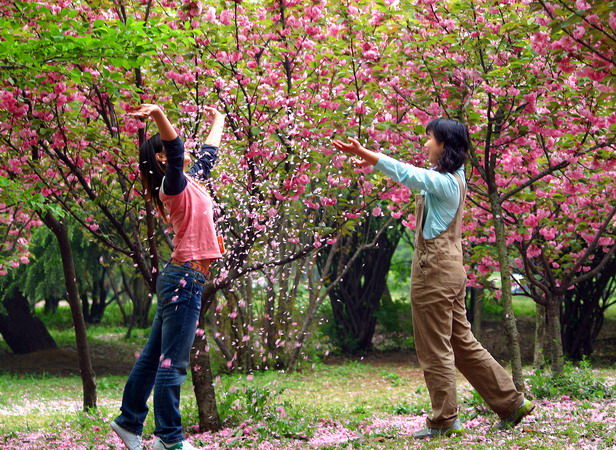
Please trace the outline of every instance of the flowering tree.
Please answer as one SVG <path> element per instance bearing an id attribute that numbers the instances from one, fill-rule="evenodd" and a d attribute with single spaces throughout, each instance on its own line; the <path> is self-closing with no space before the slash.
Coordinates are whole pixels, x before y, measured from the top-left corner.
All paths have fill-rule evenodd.
<path id="1" fill-rule="evenodd" d="M 352 235 L 367 214 L 380 215 L 384 210 L 411 230 L 414 226 L 410 190 L 346 164 L 344 155 L 330 155 L 329 141 L 334 137 L 354 136 L 401 159 L 422 164 L 421 135 L 429 118 L 445 115 L 466 121 L 474 137 L 470 175 L 471 203 L 464 234 L 481 276 L 498 264 L 502 279 L 502 296 L 516 382 L 521 385 L 521 367 L 510 293 L 510 264 L 517 264 L 509 246 L 526 242 L 531 254 L 537 235 L 551 242 L 553 232 L 566 241 L 558 248 L 581 248 L 577 236 L 582 222 L 569 233 L 564 215 L 556 213 L 560 190 L 569 181 L 613 170 L 610 160 L 613 142 L 613 100 L 604 66 L 587 56 L 565 60 L 560 52 L 569 41 L 549 37 L 550 18 L 533 12 L 530 1 L 490 0 L 450 2 L 420 1 L 415 5 L 395 1 L 349 0 L 342 2 L 279 0 L 267 3 L 231 1 L 205 6 L 199 2 L 166 0 L 161 3 L 3 3 L 0 55 L 5 72 L 0 93 L 0 170 L 10 181 L 3 181 L 2 230 L 12 238 L 2 251 L 15 250 L 1 264 L 14 264 L 26 257 L 27 232 L 38 212 L 61 236 L 60 210 L 113 252 L 115 260 L 132 263 L 151 296 L 161 258 L 168 256 L 168 231 L 143 197 L 136 170 L 135 145 L 147 138 L 145 125 L 122 114 L 130 105 L 142 101 L 162 103 L 191 151 L 198 145 L 203 133 L 203 105 L 215 106 L 227 114 L 228 131 L 212 179 L 205 184 L 218 203 L 218 226 L 228 248 L 204 294 L 203 313 L 193 361 L 193 377 L 199 399 L 214 399 L 205 327 L 232 369 L 292 368 L 298 360 L 322 302 L 358 253 L 328 279 L 315 270 L 316 253 L 325 250 L 330 263 L 342 241 Z M 612 192 L 601 181 L 579 192 L 580 197 L 599 195 L 607 207 L 591 226 L 594 232 L 608 233 Z M 205 401 L 198 401 L 203 425 L 216 416 Z M 27 192 L 36 204 L 15 201 L 14 188 Z M 390 223 L 387 219 L 366 241 L 369 247 Z M 553 252 L 548 263 L 563 266 L 564 253 Z M 532 223 L 532 217 L 547 209 L 555 212 Z M 572 263 L 574 281 L 583 258 Z M 144 291 L 144 312 L 151 301 Z M 609 252 L 609 241 L 596 244 Z M 614 58 L 606 44 L 601 53 Z M 550 14 L 560 11 L 544 4 Z"/>
<path id="2" fill-rule="evenodd" d="M 616 58 L 614 48 L 616 41 L 616 2 L 612 0 L 578 0 L 574 1 L 558 0 L 550 1 L 538 0 L 538 3 L 545 13 L 545 17 L 541 19 L 541 23 L 550 27 L 551 31 L 550 39 L 555 45 L 551 46 L 562 70 L 568 73 L 581 70 L 587 76 L 596 81 L 602 81 L 605 77 L 615 77 Z M 571 61 L 583 64 L 576 69 L 576 64 L 571 65 Z"/>
<path id="3" fill-rule="evenodd" d="M 147 40 L 147 33 L 137 25 L 125 22 L 117 34 L 103 21 L 114 16 L 107 11 L 94 10 L 83 3 L 72 9 L 68 5 L 21 3 L 2 5 L 2 44 L 0 54 L 5 70 L 0 104 L 2 136 L 2 172 L 25 192 L 36 192 L 37 205 L 16 203 L 12 206 L 26 215 L 35 212 L 58 238 L 64 266 L 64 275 L 76 331 L 82 375 L 84 379 L 84 407 L 96 406 L 95 384 L 89 360 L 72 254 L 66 226 L 61 217 L 69 216 L 110 248 L 133 259 L 148 283 L 153 284 L 152 270 L 141 242 L 139 209 L 131 205 L 135 196 L 134 158 L 123 158 L 119 148 L 112 149 L 113 144 L 120 145 L 120 131 L 136 129 L 135 122 L 119 127 L 111 99 L 122 92 L 127 96 L 132 93 L 126 70 L 136 66 L 146 50 L 135 43 Z M 109 61 L 100 58 L 104 54 L 108 55 Z"/>
<path id="4" fill-rule="evenodd" d="M 3 152 L 11 156 L 3 170 L 26 187 L 34 186 L 41 191 L 45 205 L 55 204 L 119 257 L 130 258 L 152 292 L 160 256 L 154 234 L 157 227 L 151 206 L 140 204 L 134 150 L 126 150 L 126 135 L 145 139 L 140 122 L 120 117 L 130 99 L 153 100 L 173 105 L 178 109 L 167 113 L 182 130 L 189 149 L 196 145 L 201 132 L 201 105 L 214 102 L 227 113 L 233 144 L 222 150 L 221 177 L 209 187 L 224 206 L 221 224 L 229 249 L 223 268 L 207 292 L 227 289 L 247 273 L 283 265 L 304 257 L 333 239 L 346 223 L 359 217 L 364 201 L 351 194 L 337 207 L 340 188 L 353 190 L 350 177 L 320 171 L 326 139 L 332 135 L 336 116 L 346 129 L 347 115 L 338 111 L 337 96 L 346 86 L 332 68 L 339 64 L 337 56 L 314 51 L 318 43 L 335 41 L 336 23 L 325 23 L 323 2 L 303 10 L 298 2 L 282 2 L 266 7 L 251 5 L 249 10 L 237 3 L 226 5 L 219 14 L 211 7 L 204 12 L 199 4 L 168 2 L 177 14 L 170 16 L 152 5 L 85 6 L 23 4 L 5 8 L 3 57 L 11 71 L 3 87 Z M 279 303 L 281 320 L 264 326 L 291 330 L 288 294 Z M 241 340 L 250 335 L 251 323 L 242 323 Z M 60 231 L 62 223 L 49 217 L 49 226 Z M 333 29 L 329 35 L 320 31 L 319 22 Z M 321 119 L 329 113 L 333 118 L 325 127 Z M 277 354 L 285 354 L 284 346 L 274 346 Z M 241 299 L 229 308 L 242 309 Z M 26 71 L 37 74 L 34 78 L 23 76 Z M 369 184 L 358 185 L 364 191 L 371 189 Z M 292 339 L 285 339 L 287 347 L 294 345 Z M 334 161 L 338 170 L 343 161 Z M 323 189 L 329 176 L 331 185 Z M 308 316 L 306 326 L 314 320 Z"/>
<path id="5" fill-rule="evenodd" d="M 390 72 L 374 75 L 380 79 L 379 86 L 386 94 L 388 118 L 402 125 L 381 131 L 377 136 L 387 135 L 392 143 L 384 150 L 404 156 L 395 145 L 401 142 L 418 140 L 408 132 L 435 116 L 446 116 L 466 121 L 476 144 L 471 150 L 471 203 L 465 227 L 465 236 L 472 249 L 471 259 L 477 266 L 480 275 L 491 271 L 496 261 L 501 274 L 502 288 L 498 293 L 504 306 L 506 329 L 511 345 L 514 380 L 521 387 L 521 366 L 515 321 L 511 304 L 511 266 L 515 256 L 509 252 L 513 242 L 524 239 L 525 231 L 516 226 L 529 208 L 541 208 L 532 191 L 536 183 L 563 180 L 580 171 L 581 165 L 592 159 L 600 170 L 611 170 L 613 99 L 607 86 L 588 76 L 587 66 L 578 66 L 579 74 L 563 70 L 555 56 L 559 50 L 558 42 L 547 46 L 547 20 L 533 11 L 529 2 L 488 1 L 441 4 L 425 0 L 415 8 L 408 7 L 410 15 L 398 22 L 396 34 L 381 39 L 382 46 L 389 43 L 399 49 L 388 59 L 384 53 L 379 62 L 379 67 L 396 66 L 396 77 Z M 403 205 L 393 192 L 389 197 L 396 203 Z M 548 196 L 558 198 L 558 192 L 551 190 Z M 471 272 L 471 281 L 478 280 L 477 275 Z M 570 240 L 573 236 L 565 234 L 562 238 Z M 409 214 L 406 223 L 414 221 Z"/>
<path id="6" fill-rule="evenodd" d="M 356 89 L 347 85 L 348 57 L 338 48 L 336 36 L 341 30 L 338 9 L 346 14 L 345 5 L 326 7 L 325 2 L 302 3 L 286 1 L 263 5 L 231 3 L 219 10 L 211 8 L 201 14 L 197 8 L 185 12 L 192 20 L 176 25 L 187 26 L 195 33 L 194 61 L 166 73 L 180 86 L 188 84 L 199 95 L 191 99 L 191 108 L 198 112 L 198 103 L 209 98 L 227 114 L 232 139 L 225 144 L 210 188 L 220 200 L 223 215 L 219 224 L 228 249 L 218 276 L 206 289 L 205 298 L 214 302 L 214 309 L 204 320 L 230 369 L 237 368 L 294 367 L 326 292 L 314 269 L 314 253 L 327 244 L 334 244 L 338 234 L 347 232 L 361 216 L 366 201 L 355 193 L 368 194 L 373 185 L 363 182 L 353 183 L 352 172 L 342 172 L 343 158 L 325 159 L 322 153 L 329 153 L 328 142 L 336 132 L 356 133 L 362 129 L 345 111 L 344 92 Z M 206 340 L 198 340 L 196 363 L 207 376 L 207 352 Z M 309 286 L 307 304 L 298 303 L 299 293 L 307 281 Z M 206 85 L 195 84 L 204 77 L 211 79 Z M 212 295 L 216 291 L 223 292 L 225 301 Z M 193 373 L 194 379 L 200 380 L 200 374 Z M 210 382 L 205 375 L 202 383 Z"/>

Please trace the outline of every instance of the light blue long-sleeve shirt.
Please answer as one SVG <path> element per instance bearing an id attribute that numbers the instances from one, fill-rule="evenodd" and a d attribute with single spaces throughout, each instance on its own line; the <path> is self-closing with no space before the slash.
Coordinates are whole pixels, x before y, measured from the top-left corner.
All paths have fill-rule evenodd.
<path id="1" fill-rule="evenodd" d="M 452 173 L 441 173 L 435 170 L 420 168 L 407 163 L 400 162 L 386 155 L 380 154 L 379 159 L 375 167 L 394 180 L 412 189 L 420 189 L 425 198 L 423 230 L 423 238 L 428 239 L 436 237 L 445 231 L 456 215 L 460 202 L 460 188 L 458 182 Z M 465 182 L 464 165 L 454 172 Z"/>

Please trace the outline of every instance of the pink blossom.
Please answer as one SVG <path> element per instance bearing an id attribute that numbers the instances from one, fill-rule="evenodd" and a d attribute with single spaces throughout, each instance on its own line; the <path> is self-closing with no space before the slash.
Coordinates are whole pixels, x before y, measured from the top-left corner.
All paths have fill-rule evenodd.
<path id="1" fill-rule="evenodd" d="M 285 410 L 283 406 L 279 406 L 275 409 L 279 412 L 281 418 L 283 419 L 286 418 L 286 414 Z"/>
<path id="2" fill-rule="evenodd" d="M 358 212 L 354 213 L 348 212 L 344 212 L 343 215 L 348 219 L 356 219 L 360 217 L 361 217 L 361 213 Z"/>
<path id="3" fill-rule="evenodd" d="M 231 21 L 233 17 L 233 13 L 231 10 L 225 9 L 220 13 L 219 21 L 224 25 L 228 25 L 231 24 Z"/>
<path id="4" fill-rule="evenodd" d="M 586 30 L 584 26 L 583 25 L 579 25 L 574 28 L 573 33 L 574 38 L 579 39 L 581 39 L 584 35 Z"/>
<path id="5" fill-rule="evenodd" d="M 203 20 L 207 22 L 214 22 L 216 19 L 216 8 L 212 6 L 209 6 L 206 11 L 202 16 Z"/>

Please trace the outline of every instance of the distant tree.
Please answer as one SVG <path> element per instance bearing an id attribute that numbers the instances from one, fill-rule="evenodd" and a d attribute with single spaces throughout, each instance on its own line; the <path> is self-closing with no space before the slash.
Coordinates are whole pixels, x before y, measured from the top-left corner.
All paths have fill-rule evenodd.
<path id="1" fill-rule="evenodd" d="M 17 270 L 13 269 L 10 274 L 0 278 L 0 333 L 11 350 L 17 354 L 21 354 L 57 348 L 56 343 L 43 322 L 34 315 L 32 306 L 27 298 L 20 290 L 22 277 L 20 277 Z"/>
<path id="2" fill-rule="evenodd" d="M 403 231 L 403 225 L 398 220 L 381 234 L 374 247 L 363 251 L 349 268 L 345 276 L 332 289 L 329 294 L 333 315 L 336 344 L 346 353 L 366 352 L 372 349 L 372 339 L 376 329 L 377 315 L 387 284 L 387 278 L 391 264 L 391 260 Z M 333 280 L 339 271 L 347 267 L 349 260 L 360 246 L 365 243 L 380 226 L 387 221 L 387 217 L 379 217 L 380 208 L 376 217 L 368 217 L 358 224 L 353 231 L 341 237 L 328 274 L 321 272 L 321 278 Z M 326 263 L 328 254 L 323 252 L 319 254 L 318 265 L 321 271 Z"/>
<path id="3" fill-rule="evenodd" d="M 565 291 L 563 306 L 561 314 L 561 322 L 563 349 L 566 356 L 573 360 L 580 360 L 585 356 L 590 356 L 594 352 L 596 339 L 604 324 L 606 310 L 616 304 L 616 257 L 612 256 L 600 272 L 589 278 L 574 285 L 573 289 Z M 591 267 L 601 263 L 602 251 L 597 254 L 591 263 Z"/>

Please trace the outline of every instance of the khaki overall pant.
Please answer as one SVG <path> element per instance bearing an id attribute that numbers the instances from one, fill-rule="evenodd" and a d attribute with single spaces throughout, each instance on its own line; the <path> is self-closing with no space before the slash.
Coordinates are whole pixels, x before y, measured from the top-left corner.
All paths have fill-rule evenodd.
<path id="1" fill-rule="evenodd" d="M 456 368 L 461 372 L 494 412 L 502 418 L 514 412 L 523 399 L 523 395 L 517 391 L 510 376 L 492 357 L 473 336 L 470 325 L 466 317 L 465 301 L 466 275 L 463 265 L 463 257 L 461 245 L 461 227 L 466 190 L 460 178 L 454 174 L 459 183 L 461 195 L 460 206 L 453 221 L 441 235 L 427 240 L 423 238 L 424 197 L 416 194 L 416 243 L 411 275 L 411 298 L 415 345 L 417 354 L 431 399 L 432 414 L 426 422 L 429 428 L 449 428 L 457 417 L 456 380 Z"/>

